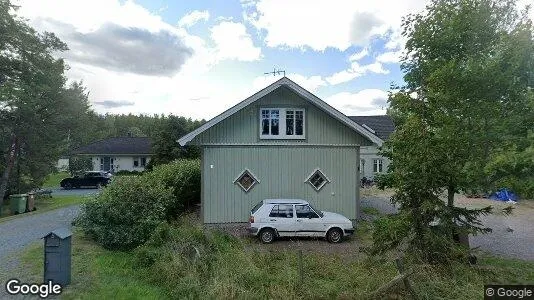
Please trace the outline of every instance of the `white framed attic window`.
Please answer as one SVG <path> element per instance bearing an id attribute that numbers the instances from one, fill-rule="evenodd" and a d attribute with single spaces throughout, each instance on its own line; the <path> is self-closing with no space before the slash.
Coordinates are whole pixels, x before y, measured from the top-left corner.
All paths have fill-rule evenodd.
<path id="1" fill-rule="evenodd" d="M 260 108 L 260 139 L 305 139 L 305 110 L 301 108 Z"/>
<path id="2" fill-rule="evenodd" d="M 331 182 L 322 171 L 318 168 L 317 168 L 309 175 L 305 181 L 306 182 L 310 184 L 316 191 L 320 191 L 327 183 Z"/>
<path id="3" fill-rule="evenodd" d="M 255 184 L 259 183 L 259 181 L 255 175 L 250 171 L 250 170 L 246 169 L 241 172 L 239 176 L 234 179 L 233 183 L 238 185 L 244 192 L 247 192 L 251 190 Z"/>

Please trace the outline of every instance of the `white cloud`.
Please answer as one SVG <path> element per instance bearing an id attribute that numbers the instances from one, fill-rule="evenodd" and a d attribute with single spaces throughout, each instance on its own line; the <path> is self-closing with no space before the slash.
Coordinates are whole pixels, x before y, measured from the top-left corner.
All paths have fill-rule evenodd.
<path id="1" fill-rule="evenodd" d="M 188 28 L 201 21 L 205 21 L 209 20 L 210 15 L 208 11 L 204 10 L 205 11 L 194 10 L 189 13 L 180 19 L 178 23 L 178 26 Z"/>
<path id="2" fill-rule="evenodd" d="M 391 52 L 386 52 L 381 54 L 376 57 L 376 61 L 382 63 L 398 63 L 400 60 L 402 53 L 402 51 L 389 51 Z"/>
<path id="3" fill-rule="evenodd" d="M 311 76 L 309 77 L 299 74 L 292 73 L 287 75 L 287 77 L 307 90 L 313 93 L 319 88 L 328 84 L 321 76 Z M 258 77 L 253 80 L 251 94 L 266 87 L 271 84 L 280 79 L 280 77 L 278 76 L 265 75 L 265 76 Z"/>
<path id="4" fill-rule="evenodd" d="M 374 37 L 382 37 L 389 41 L 397 36 L 397 32 L 400 32 L 401 19 L 404 15 L 422 10 L 427 0 L 390 1 L 386 0 L 366 1 L 340 0 L 333 2 L 329 0 L 317 0 L 312 2 L 305 0 L 286 1 L 282 0 L 260 0 L 254 1 L 246 0 L 243 5 L 245 11 L 245 19 L 251 23 L 265 34 L 265 39 L 268 46 L 273 47 L 285 47 L 298 48 L 309 47 L 314 50 L 323 51 L 329 47 L 344 51 L 352 45 L 367 46 Z M 395 41 L 389 46 L 394 47 Z"/>
<path id="5" fill-rule="evenodd" d="M 214 65 L 225 59 L 238 59 L 253 60 L 259 57 L 260 49 L 253 47 L 250 37 L 242 24 L 232 24 L 226 28 L 216 27 L 213 33 L 214 42 L 189 33 L 186 28 L 173 26 L 163 21 L 161 17 L 130 1 L 109 0 L 81 1 L 51 0 L 47 1 L 23 0 L 15 4 L 20 5 L 19 14 L 29 20 L 30 25 L 39 31 L 48 30 L 54 32 L 69 45 L 71 50 L 63 54 L 70 68 L 66 74 L 69 80 L 82 80 L 90 92 L 89 101 L 94 104 L 93 108 L 99 113 L 169 113 L 196 118 L 210 118 L 248 96 L 253 79 L 244 80 L 240 78 L 230 83 L 226 80 L 217 80 L 211 72 Z M 187 54 L 179 60 L 172 55 L 176 49 L 180 50 L 182 45 Z M 156 71 L 149 66 L 159 64 L 163 71 Z M 126 51 L 125 47 L 137 46 L 140 51 L 130 50 Z M 119 58 L 116 63 L 107 64 L 103 59 L 112 60 Z M 99 43 L 90 42 L 91 48 L 85 47 L 88 39 Z M 158 43 L 150 42 L 152 37 L 159 37 Z M 157 49 L 167 42 L 174 45 Z"/>
<path id="6" fill-rule="evenodd" d="M 211 37 L 216 46 L 215 54 L 218 60 L 231 59 L 242 61 L 252 61 L 260 59 L 261 55 L 261 48 L 254 46 L 251 36 L 246 31 L 246 27 L 240 23 L 228 21 L 224 21 L 211 28 Z"/>
<path id="7" fill-rule="evenodd" d="M 351 62 L 358 61 L 363 58 L 367 56 L 369 53 L 367 48 L 363 48 L 362 50 L 353 54 L 349 57 L 349 61 Z"/>
<path id="8" fill-rule="evenodd" d="M 387 74 L 390 72 L 382 67 L 384 66 L 379 62 L 375 62 L 370 64 L 364 65 L 360 65 L 357 61 L 353 61 L 348 69 L 338 72 L 326 78 L 326 80 L 329 84 L 334 85 L 350 81 L 358 77 L 360 77 L 368 73 Z"/>
<path id="9" fill-rule="evenodd" d="M 382 115 L 386 113 L 388 92 L 378 89 L 365 89 L 355 93 L 343 92 L 335 94 L 325 98 L 325 101 L 346 115 L 352 116 L 355 115 Z"/>

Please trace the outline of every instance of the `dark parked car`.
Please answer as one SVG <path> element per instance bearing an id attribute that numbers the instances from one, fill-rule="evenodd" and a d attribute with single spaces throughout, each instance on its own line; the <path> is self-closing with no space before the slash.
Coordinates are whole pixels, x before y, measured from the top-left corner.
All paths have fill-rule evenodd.
<path id="1" fill-rule="evenodd" d="M 94 187 L 99 188 L 106 185 L 110 182 L 112 174 L 102 171 L 92 171 L 90 172 L 85 172 L 83 176 L 76 176 L 64 179 L 60 182 L 60 186 L 65 189 L 77 188 L 84 187 Z"/>

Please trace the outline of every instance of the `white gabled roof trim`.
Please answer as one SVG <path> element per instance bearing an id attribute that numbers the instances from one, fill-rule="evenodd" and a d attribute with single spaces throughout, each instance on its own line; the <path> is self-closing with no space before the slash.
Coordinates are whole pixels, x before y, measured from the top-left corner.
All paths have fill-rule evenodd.
<path id="1" fill-rule="evenodd" d="M 366 124 L 362 124 L 362 127 L 366 128 L 368 130 L 374 134 L 376 133 L 375 130 L 374 130 L 367 125 Z"/>
<path id="2" fill-rule="evenodd" d="M 288 87 L 298 94 L 338 120 L 379 146 L 381 146 L 384 141 L 334 108 L 319 98 L 292 81 L 288 77 L 284 77 L 270 85 L 239 103 L 220 114 L 193 131 L 182 137 L 177 142 L 183 147 L 198 135 L 242 109 L 251 104 L 280 87 L 284 85 Z"/>

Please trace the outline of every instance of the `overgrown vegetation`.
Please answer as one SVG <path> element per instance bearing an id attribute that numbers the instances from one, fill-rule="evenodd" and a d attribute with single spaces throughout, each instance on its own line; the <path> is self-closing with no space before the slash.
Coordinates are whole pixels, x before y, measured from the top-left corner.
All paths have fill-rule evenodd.
<path id="1" fill-rule="evenodd" d="M 174 220 L 187 209 L 200 201 L 200 162 L 196 160 L 178 160 L 169 164 L 158 166 L 152 171 L 140 176 L 116 176 L 107 188 L 93 200 L 84 205 L 80 215 L 76 220 L 76 225 L 80 226 L 85 233 L 107 249 L 129 250 L 143 244 L 153 232 L 155 228 L 163 223 Z"/>
<path id="2" fill-rule="evenodd" d="M 383 154 L 392 160 L 388 174 L 379 178 L 379 185 L 396 189 L 392 201 L 401 207 L 400 214 L 388 217 L 380 224 L 383 228 L 375 233 L 375 252 L 382 253 L 395 248 L 420 255 L 423 260 L 430 262 L 464 261 L 467 253 L 451 239 L 457 233 L 483 233 L 490 230 L 480 223 L 479 216 L 490 213 L 491 207 L 476 209 L 454 207 L 454 194 L 461 190 L 486 189 L 492 184 L 484 172 L 486 166 L 491 166 L 491 161 L 501 150 L 514 146 L 521 152 L 533 127 L 534 117 L 532 107 L 534 99 L 532 91 L 534 58 L 534 44 L 532 23 L 525 13 L 519 15 L 514 1 L 476 0 L 433 0 L 424 12 L 406 17 L 403 23 L 403 36 L 407 39 L 406 52 L 401 64 L 406 84 L 390 95 L 388 112 L 395 120 L 396 130 L 385 144 Z M 502 174 L 496 174 L 491 179 L 497 181 Z M 513 168 L 514 177 L 522 174 Z M 444 192 L 447 198 L 445 203 L 441 197 Z M 504 164 L 506 168 L 514 164 Z"/>
<path id="3" fill-rule="evenodd" d="M 195 205 L 200 203 L 201 177 L 200 160 L 179 159 L 167 164 L 160 165 L 144 175 L 144 179 L 150 182 L 160 182 L 172 189 L 174 202 L 167 208 L 167 219 L 171 220 L 176 218 L 186 210 L 192 209 Z"/>
<path id="4" fill-rule="evenodd" d="M 100 194 L 93 200 L 83 205 L 80 215 L 74 223 L 81 227 L 86 234 L 107 249 L 113 249 L 128 250 L 143 244 L 159 224 L 165 221 L 166 208 L 172 201 L 172 190 L 157 182 L 149 182 L 140 177 L 132 176 L 116 177 L 113 182 Z"/>
<path id="5" fill-rule="evenodd" d="M 194 218 L 186 217 L 172 224 L 159 227 L 146 245 L 130 252 L 111 251 L 105 250 L 84 237 L 80 232 L 75 232 L 73 244 L 73 282 L 62 294 L 63 299 L 132 299 L 136 298 L 167 299 L 362 299 L 396 275 L 394 264 L 389 260 L 372 258 L 356 253 L 337 254 L 317 252 L 304 252 L 303 260 L 304 280 L 303 285 L 299 285 L 298 256 L 296 251 L 258 249 L 255 240 L 234 238 L 218 231 L 204 229 Z M 416 269 L 411 279 L 420 299 L 482 299 L 484 290 L 482 285 L 492 283 L 523 284 L 534 281 L 534 263 L 519 260 L 481 257 L 477 266 L 455 263 L 449 266 L 435 266 L 407 260 L 406 267 Z M 24 273 L 13 275 L 31 282 L 40 280 L 42 273 L 42 242 L 23 254 Z M 401 288 L 392 290 L 389 294 L 390 298 L 410 299 L 409 295 Z M 356 240 L 348 243 L 367 244 L 369 231 L 360 231 Z"/>

